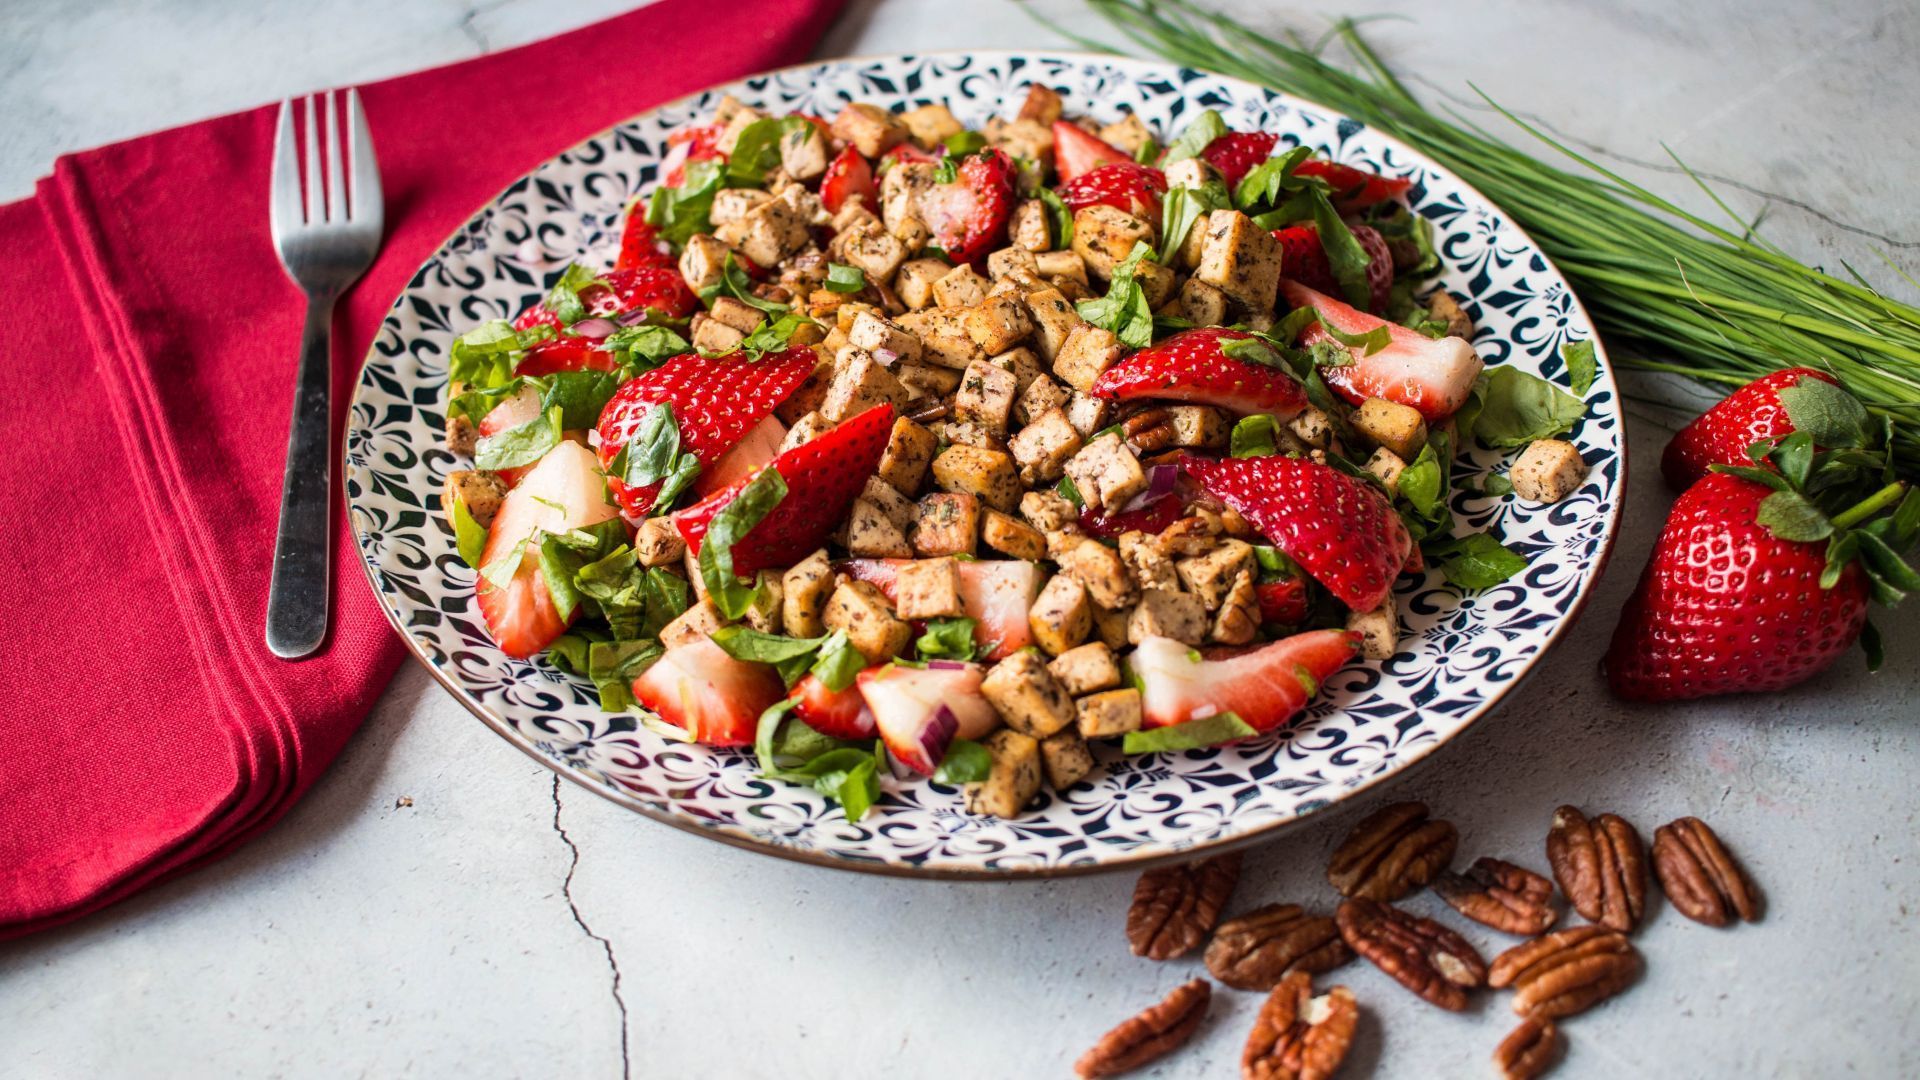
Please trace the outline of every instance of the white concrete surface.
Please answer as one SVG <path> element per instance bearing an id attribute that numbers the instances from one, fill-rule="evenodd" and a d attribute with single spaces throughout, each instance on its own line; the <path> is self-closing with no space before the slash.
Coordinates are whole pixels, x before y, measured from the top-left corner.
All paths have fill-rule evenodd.
<path id="1" fill-rule="evenodd" d="M 1126 875 L 1009 886 L 914 883 L 802 867 L 718 846 L 650 823 L 570 787 L 507 746 L 408 667 L 330 776 L 273 832 L 225 862 L 67 929 L 0 947 L 0 1077 L 418 1076 L 1011 1077 L 1059 1075 L 1101 1031 L 1200 969 L 1197 960 L 1158 965 L 1129 956 L 1120 927 L 1133 880 Z M 1663 709 L 1625 709 L 1607 698 L 1592 668 L 1665 510 L 1653 467 L 1666 433 L 1645 414 L 1630 425 L 1636 476 L 1615 566 L 1583 622 L 1507 705 L 1393 790 L 1424 798 L 1462 827 L 1461 861 L 1492 853 L 1539 866 L 1547 816 L 1561 800 L 1622 813 L 1644 831 L 1688 812 L 1715 824 L 1768 893 L 1766 921 L 1726 932 L 1693 925 L 1659 903 L 1640 938 L 1649 973 L 1632 992 L 1566 1025 L 1573 1049 L 1559 1077 L 1913 1076 L 1920 1073 L 1920 882 L 1912 775 L 1920 756 L 1920 604 L 1880 621 L 1894 643 L 1890 670 L 1869 680 L 1855 658 L 1795 693 Z M 1722 0 L 1424 4 L 1384 0 L 1363 7 L 1414 15 L 1372 29 L 1402 71 L 1457 94 L 1468 80 L 1623 159 L 1659 159 L 1661 138 L 1703 171 L 1746 179 L 1738 207 L 1771 203 L 1770 235 L 1794 252 L 1889 279 L 1873 247 L 1920 271 L 1920 222 L 1911 207 L 1920 15 L 1912 5 Z M 527 40 L 602 16 L 621 2 L 370 0 L 4 0 L 0 9 L 0 197 L 23 195 L 56 153 L 342 81 L 374 78 Z M 1366 1013 L 1346 1076 L 1484 1077 L 1489 1053 L 1511 1025 L 1502 996 L 1483 995 L 1467 1015 L 1442 1014 L 1359 963 L 1341 971 Z M 859 0 L 823 45 L 822 54 L 1055 43 L 1005 0 L 968 0 L 964 26 L 954 26 L 952 0 Z M 1281 899 L 1330 906 L 1320 868 L 1359 805 L 1252 853 L 1236 907 Z M 1258 997 L 1225 991 L 1195 1043 L 1147 1076 L 1231 1075 Z M 1316 4 L 1253 15 L 1265 25 L 1316 25 Z M 1640 171 L 1678 194 L 1685 181 Z"/>

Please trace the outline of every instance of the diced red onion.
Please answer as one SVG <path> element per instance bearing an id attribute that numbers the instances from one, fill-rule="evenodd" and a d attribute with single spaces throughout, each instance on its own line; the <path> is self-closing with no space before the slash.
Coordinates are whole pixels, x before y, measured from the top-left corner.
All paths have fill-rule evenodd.
<path id="1" fill-rule="evenodd" d="M 1130 499 L 1115 513 L 1120 514 L 1133 512 L 1175 492 L 1178 484 L 1180 471 L 1177 465 L 1165 464 L 1151 467 L 1148 471 L 1148 487 Z"/>
<path id="2" fill-rule="evenodd" d="M 649 319 L 653 309 L 646 307 L 642 307 L 619 315 L 616 320 L 620 326 L 629 327 L 644 323 Z"/>
<path id="3" fill-rule="evenodd" d="M 882 347 L 872 350 L 873 357 L 885 367 L 891 368 L 902 358 L 898 352 L 889 348 Z"/>
<path id="4" fill-rule="evenodd" d="M 611 319 L 596 317 L 581 320 L 571 325 L 570 329 L 579 336 L 597 340 L 611 335 L 619 328 Z"/>
<path id="5" fill-rule="evenodd" d="M 934 659 L 926 661 L 928 669 L 937 670 L 966 670 L 971 666 L 968 662 L 955 660 L 941 659 Z"/>
<path id="6" fill-rule="evenodd" d="M 920 734 L 921 747 L 925 752 L 926 760 L 937 765 L 944 757 L 959 729 L 958 718 L 945 703 L 939 705 Z"/>

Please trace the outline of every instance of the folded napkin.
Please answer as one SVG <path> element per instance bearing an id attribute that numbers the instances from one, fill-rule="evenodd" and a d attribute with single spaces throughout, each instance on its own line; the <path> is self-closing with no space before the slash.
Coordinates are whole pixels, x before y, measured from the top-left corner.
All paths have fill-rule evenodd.
<path id="1" fill-rule="evenodd" d="M 83 914 L 226 852 L 286 811 L 331 763 L 404 656 L 359 568 L 343 510 L 335 509 L 332 634 L 323 652 L 300 662 L 277 661 L 264 646 L 264 616 L 303 304 L 277 263 L 266 228 L 274 107 L 265 107 L 62 158 L 32 199 L 0 207 L 0 286 L 12 306 L 6 364 L 1 364 L 0 465 L 0 652 L 10 673 L 0 722 L 0 938 L 27 933 Z M 710 84 L 804 59 L 842 0 L 668 0 L 541 43 L 361 88 L 386 192 L 389 235 L 371 271 L 342 299 L 335 325 L 335 462 L 350 389 L 385 311 L 414 271 L 467 216 L 515 178 L 559 150 L 638 111 Z"/>

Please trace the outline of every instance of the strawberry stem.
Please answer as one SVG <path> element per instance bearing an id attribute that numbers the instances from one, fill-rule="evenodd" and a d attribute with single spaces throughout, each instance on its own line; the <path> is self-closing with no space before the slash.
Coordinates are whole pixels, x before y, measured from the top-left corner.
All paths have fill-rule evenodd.
<path id="1" fill-rule="evenodd" d="M 1848 528 L 1861 522 L 1897 502 L 1904 494 L 1908 485 L 1903 481 L 1894 481 L 1855 505 L 1830 519 L 1835 530 Z"/>

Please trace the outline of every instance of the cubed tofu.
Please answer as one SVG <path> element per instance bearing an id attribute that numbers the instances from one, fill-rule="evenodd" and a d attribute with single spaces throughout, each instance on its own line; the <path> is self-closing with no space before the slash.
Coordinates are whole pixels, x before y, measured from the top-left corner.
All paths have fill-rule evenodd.
<path id="1" fill-rule="evenodd" d="M 1045 533 L 1048 552 L 1048 558 L 1058 563 L 1065 559 L 1075 546 L 1086 537 L 1085 531 L 1078 523 L 1071 523 Z"/>
<path id="2" fill-rule="evenodd" d="M 997 249 L 989 254 L 987 261 L 988 277 L 998 285 L 1012 272 L 1023 269 L 1029 275 L 1037 274 L 1037 261 L 1034 253 L 1022 247 L 1016 245 Z"/>
<path id="3" fill-rule="evenodd" d="M 1019 466 L 1021 480 L 1030 486 L 1056 481 L 1063 475 L 1066 464 L 1083 446 L 1082 436 L 1072 425 L 1064 409 L 1055 407 L 1023 427 L 1009 440 L 1008 449 Z"/>
<path id="4" fill-rule="evenodd" d="M 732 296 L 717 296 L 708 312 L 708 317 L 748 335 L 758 328 L 765 318 L 763 311 Z"/>
<path id="5" fill-rule="evenodd" d="M 908 391 L 893 374 L 869 352 L 849 346 L 854 351 L 843 355 L 820 410 L 831 422 L 838 423 L 861 413 L 878 404 L 887 404 L 902 410 L 909 401 Z"/>
<path id="6" fill-rule="evenodd" d="M 951 556 L 910 561 L 900 565 L 894 583 L 897 616 L 907 620 L 961 617 L 965 615 L 961 597 L 957 562 Z"/>
<path id="7" fill-rule="evenodd" d="M 1047 556 L 1046 542 L 1043 534 L 1008 514 L 997 510 L 988 510 L 983 517 L 981 539 L 988 547 L 1014 558 L 1035 561 L 1043 559 Z"/>
<path id="8" fill-rule="evenodd" d="M 1189 593 L 1159 589 L 1144 589 L 1128 623 L 1128 642 L 1137 645 L 1151 636 L 1165 637 L 1195 646 L 1204 641 L 1209 629 L 1208 613 L 1198 597 Z"/>
<path id="9" fill-rule="evenodd" d="M 1076 719 L 1074 701 L 1051 675 L 1044 660 L 1032 651 L 1019 650 L 997 663 L 983 679 L 980 690 L 1008 727 L 1038 739 L 1047 737 L 1072 725 Z"/>
<path id="10" fill-rule="evenodd" d="M 1092 606 L 1085 586 L 1076 578 L 1066 573 L 1057 573 L 1050 578 L 1029 609 L 1029 626 L 1036 641 L 1047 653 L 1058 656 L 1082 643 L 1092 631 Z"/>
<path id="11" fill-rule="evenodd" d="M 996 439 L 1006 439 L 1009 422 L 1018 391 L 1018 379 L 1014 373 L 996 365 L 989 359 L 976 361 L 963 371 L 953 402 L 953 416 L 959 421 L 979 424 Z"/>
<path id="12" fill-rule="evenodd" d="M 959 387 L 961 380 L 961 372 L 943 366 L 905 362 L 896 365 L 894 369 L 896 376 L 909 393 L 910 402 L 917 404 L 930 404 L 946 397 Z"/>
<path id="13" fill-rule="evenodd" d="M 1152 261 L 1144 261 L 1137 265 L 1134 278 L 1141 286 L 1150 309 L 1158 309 L 1175 297 L 1179 282 L 1178 275 L 1173 269 Z"/>
<path id="14" fill-rule="evenodd" d="M 1167 166 L 1164 171 L 1166 181 L 1169 187 L 1182 187 L 1197 188 L 1203 186 L 1207 181 L 1221 178 L 1220 172 L 1202 157 L 1192 157 Z"/>
<path id="15" fill-rule="evenodd" d="M 989 357 L 987 361 L 995 367 L 1014 375 L 1016 395 L 1023 393 L 1037 379 L 1043 377 L 1047 369 L 1033 350 L 1025 346 L 1020 346 Z"/>
<path id="16" fill-rule="evenodd" d="M 1024 302 L 1017 296 L 1003 294 L 995 297 L 988 297 L 967 311 L 965 324 L 966 332 L 988 354 L 1003 353 L 1026 340 L 1033 330 L 1033 325 Z"/>
<path id="17" fill-rule="evenodd" d="M 1508 472 L 1516 495 L 1528 501 L 1542 504 L 1558 502 L 1579 488 L 1587 477 L 1588 467 L 1573 444 L 1557 439 L 1543 439 L 1529 444 Z"/>
<path id="18" fill-rule="evenodd" d="M 879 196 L 881 218 L 890 232 L 897 232 L 908 219 L 920 219 L 920 198 L 936 184 L 936 167 L 928 162 L 897 162 L 880 177 Z"/>
<path id="19" fill-rule="evenodd" d="M 989 283 L 967 264 L 954 267 L 933 283 L 934 304 L 942 308 L 970 309 L 985 299 Z"/>
<path id="20" fill-rule="evenodd" d="M 689 286 L 697 291 L 719 283 L 724 275 L 724 261 L 730 249 L 710 234 L 694 234 L 688 239 L 678 262 L 678 268 Z"/>
<path id="21" fill-rule="evenodd" d="M 757 119 L 764 115 L 758 110 L 746 105 L 730 94 L 724 94 L 716 105 L 712 122 L 723 127 L 729 124 L 741 113 L 749 114 L 750 118 Z"/>
<path id="22" fill-rule="evenodd" d="M 1128 628 L 1134 607 L 1130 605 L 1111 610 L 1098 607 L 1094 607 L 1094 636 L 1102 643 L 1115 650 L 1126 648 L 1129 644 L 1128 637 Z"/>
<path id="23" fill-rule="evenodd" d="M 669 517 L 650 517 L 643 520 L 636 530 L 633 545 L 636 560 L 643 566 L 651 568 L 671 565 L 686 555 L 686 543 Z"/>
<path id="24" fill-rule="evenodd" d="M 1238 576 L 1228 591 L 1209 629 L 1209 639 L 1218 643 L 1233 645 L 1250 643 L 1255 637 L 1261 621 L 1261 615 L 1254 575 L 1250 570 Z"/>
<path id="25" fill-rule="evenodd" d="M 1136 244 L 1143 243 L 1151 246 L 1154 242 L 1154 231 L 1150 224 L 1120 209 L 1102 203 L 1081 208 L 1073 214 L 1074 227 L 1071 250 L 1082 258 L 1089 272 L 1103 280 L 1111 278 L 1114 266 L 1128 257 Z"/>
<path id="26" fill-rule="evenodd" d="M 863 498 L 856 498 L 847 519 L 845 545 L 853 556 L 863 558 L 911 558 L 912 551 L 903 532 L 888 516 L 884 510 Z"/>
<path id="27" fill-rule="evenodd" d="M 1085 585 L 1089 596 L 1098 607 L 1110 610 L 1132 605 L 1139 599 L 1140 591 L 1117 552 L 1095 539 L 1082 537 L 1060 560 L 1061 569 Z"/>
<path id="28" fill-rule="evenodd" d="M 903 532 L 911 528 L 916 516 L 916 511 L 912 499 L 900 492 L 889 482 L 876 475 L 867 478 L 860 498 L 880 509 L 893 524 Z"/>
<path id="29" fill-rule="evenodd" d="M 1157 538 L 1138 530 L 1128 530 L 1118 537 L 1118 552 L 1139 586 L 1145 588 L 1176 590 L 1180 587 L 1180 580 L 1173 561 L 1161 549 Z"/>
<path id="30" fill-rule="evenodd" d="M 783 584 L 780 572 L 773 570 L 760 570 L 755 577 L 755 592 L 742 618 L 751 629 L 762 633 L 779 634 L 783 627 Z"/>
<path id="31" fill-rule="evenodd" d="M 1367 398 L 1350 415 L 1349 423 L 1354 432 L 1367 442 L 1390 450 L 1405 460 L 1412 461 L 1427 441 L 1427 427 L 1420 412 L 1408 406 L 1380 398 Z"/>
<path id="32" fill-rule="evenodd" d="M 1333 435 L 1333 427 L 1331 419 L 1317 407 L 1310 406 L 1287 422 L 1287 429 L 1306 446 L 1324 450 L 1329 446 Z"/>
<path id="33" fill-rule="evenodd" d="M 911 497 L 917 495 L 937 448 L 937 439 L 928 429 L 909 419 L 900 417 L 895 420 L 877 470 L 879 476 L 905 495 Z"/>
<path id="34" fill-rule="evenodd" d="M 1186 317 L 1199 326 L 1223 325 L 1227 322 L 1228 304 L 1226 295 L 1216 287 L 1196 277 L 1189 277 L 1180 287 L 1178 298 Z"/>
<path id="35" fill-rule="evenodd" d="M 991 145 L 1003 149 L 1011 156 L 1039 162 L 1050 161 L 1053 155 L 1054 141 L 1050 125 L 1036 120 L 1017 119 L 1009 121 L 994 117 L 983 126 L 982 133 Z"/>
<path id="36" fill-rule="evenodd" d="M 1346 623 L 1346 629 L 1361 635 L 1361 653 L 1366 659 L 1383 661 L 1391 659 L 1397 651 L 1399 632 L 1396 603 L 1390 594 L 1385 598 L 1380 606 L 1372 611 L 1350 613 Z"/>
<path id="37" fill-rule="evenodd" d="M 946 555 L 974 556 L 977 546 L 981 512 L 980 500 L 972 494 L 945 492 L 937 492 L 923 497 L 918 501 L 916 522 L 909 538 L 915 554 L 921 557 L 934 557 Z"/>
<path id="38" fill-rule="evenodd" d="M 1016 118 L 1050 125 L 1062 118 L 1064 105 L 1061 95 L 1050 87 L 1037 83 L 1028 84 L 1027 91 Z"/>
<path id="39" fill-rule="evenodd" d="M 752 188 L 728 188 L 715 192 L 709 214 L 709 222 L 715 226 L 727 225 L 744 219 L 750 212 L 774 197 L 770 192 Z"/>
<path id="40" fill-rule="evenodd" d="M 1114 651 L 1103 642 L 1093 641 L 1059 653 L 1049 664 L 1049 670 L 1070 696 L 1079 697 L 1093 692 L 1119 687 L 1123 681 Z"/>
<path id="41" fill-rule="evenodd" d="M 952 269 L 941 259 L 913 259 L 902 264 L 898 269 L 893 288 L 897 296 L 909 309 L 917 310 L 933 306 L 937 303 L 934 285 Z"/>
<path id="42" fill-rule="evenodd" d="M 745 339 L 746 333 L 714 318 L 704 317 L 696 320 L 691 337 L 691 343 L 696 350 L 711 355 L 724 355 L 736 351 Z"/>
<path id="43" fill-rule="evenodd" d="M 896 119 L 905 127 L 913 141 L 924 149 L 931 149 L 943 143 L 945 139 L 964 130 L 963 126 L 944 103 L 931 103 L 903 112 Z"/>
<path id="44" fill-rule="evenodd" d="M 992 764 L 986 780 L 963 785 L 964 805 L 967 813 L 1008 818 L 1017 817 L 1023 809 L 1039 792 L 1042 770 L 1039 742 L 1032 737 L 1010 729 L 999 729 L 979 740 L 989 753 Z"/>
<path id="45" fill-rule="evenodd" d="M 1021 424 L 1028 424 L 1051 410 L 1064 407 L 1071 398 L 1071 392 L 1049 376 L 1041 376 L 1030 382 L 1017 401 L 1015 408 L 1015 417 Z"/>
<path id="46" fill-rule="evenodd" d="M 449 452 L 461 456 L 470 457 L 476 452 L 478 434 L 476 425 L 468 416 L 448 414 L 445 427 L 445 443 Z M 454 389 L 454 384 L 449 384 L 449 398 L 458 396 L 461 391 Z"/>
<path id="47" fill-rule="evenodd" d="M 1365 469 L 1381 480 L 1390 497 L 1397 496 L 1399 478 L 1407 466 L 1406 462 L 1392 451 L 1383 446 L 1374 450 L 1365 464 Z"/>
<path id="48" fill-rule="evenodd" d="M 780 446 L 782 452 L 808 442 L 830 430 L 834 424 L 816 409 L 799 418 L 788 430 Z"/>
<path id="49" fill-rule="evenodd" d="M 1143 719 L 1141 691 L 1131 688 L 1125 688 L 1094 693 L 1080 698 L 1076 702 L 1079 734 L 1085 739 L 1113 737 L 1140 730 Z"/>
<path id="50" fill-rule="evenodd" d="M 980 424 L 955 420 L 949 420 L 935 425 L 935 429 L 945 443 L 1004 453 L 1006 448 L 1002 440 L 997 439 Z"/>
<path id="51" fill-rule="evenodd" d="M 1009 232 L 1013 246 L 1032 253 L 1046 252 L 1053 247 L 1049 218 L 1045 204 L 1035 198 L 1018 202 L 1012 212 L 1009 221 Z"/>
<path id="52" fill-rule="evenodd" d="M 755 108 L 736 102 L 735 107 L 728 111 L 728 119 L 715 121 L 723 126 L 721 133 L 716 137 L 715 146 L 723 155 L 730 155 L 734 152 L 739 138 L 746 128 L 758 120 L 765 118 L 765 114 Z"/>
<path id="53" fill-rule="evenodd" d="M 1035 257 L 1035 272 L 1042 278 L 1050 280 L 1065 278 L 1076 281 L 1082 285 L 1087 285 L 1089 281 L 1086 264 L 1080 255 L 1070 250 L 1041 253 Z"/>
<path id="54" fill-rule="evenodd" d="M 855 193 L 846 197 L 839 211 L 833 215 L 830 224 L 836 233 L 847 231 L 857 225 L 880 223 L 880 219 L 864 194 Z"/>
<path id="55" fill-rule="evenodd" d="M 918 337 L 875 313 L 862 311 L 856 314 L 847 334 L 847 343 L 872 352 L 887 350 L 893 352 L 899 359 L 916 362 L 921 356 L 921 344 Z"/>
<path id="56" fill-rule="evenodd" d="M 972 446 L 955 444 L 936 456 L 931 466 L 935 485 L 943 491 L 973 495 L 990 507 L 1010 512 L 1018 505 L 1022 490 L 1014 460 L 1005 452 Z"/>
<path id="57" fill-rule="evenodd" d="M 822 611 L 833 586 L 833 574 L 826 549 L 816 551 L 786 571 L 782 579 L 782 614 L 786 635 L 798 637 L 816 637 L 824 633 Z"/>
<path id="58" fill-rule="evenodd" d="M 1051 365 L 1057 361 L 1058 355 L 1076 328 L 1085 325 L 1074 304 L 1056 288 L 1029 293 L 1025 299 L 1034 327 L 1033 343 L 1042 360 Z"/>
<path id="59" fill-rule="evenodd" d="M 1177 560 L 1175 566 L 1184 588 L 1197 596 L 1208 611 L 1217 610 L 1223 602 L 1236 577 L 1243 573 L 1252 573 L 1256 564 L 1252 546 L 1241 540 L 1228 538 L 1222 540 L 1208 552 Z"/>
<path id="60" fill-rule="evenodd" d="M 804 183 L 817 179 L 825 173 L 828 163 L 828 149 L 826 141 L 817 126 L 808 123 L 783 138 L 780 144 L 781 166 L 792 180 Z"/>
<path id="61" fill-rule="evenodd" d="M 683 645 L 693 644 L 706 639 L 727 621 L 718 608 L 710 599 L 703 598 L 661 628 L 659 636 L 663 646 L 670 649 Z"/>
<path id="62" fill-rule="evenodd" d="M 827 630 L 845 631 L 849 642 L 866 660 L 869 665 L 883 663 L 905 652 L 911 638 L 911 626 L 897 617 L 879 589 L 870 583 L 846 578 L 835 587 L 826 604 L 822 621 Z"/>
<path id="63" fill-rule="evenodd" d="M 1445 288 L 1436 291 L 1428 300 L 1428 309 L 1431 317 L 1447 324 L 1447 335 L 1471 341 L 1474 335 L 1474 325 L 1471 318 L 1453 296 Z"/>
<path id="64" fill-rule="evenodd" d="M 1120 506 L 1147 487 L 1147 477 L 1137 458 L 1117 432 L 1110 432 L 1087 443 L 1066 462 L 1064 470 L 1078 491 L 1085 506 L 1096 510 Z"/>
<path id="65" fill-rule="evenodd" d="M 880 285 L 888 285 L 909 254 L 907 247 L 898 237 L 871 223 L 863 223 L 836 235 L 832 246 L 838 249 L 841 260 L 862 270 L 869 282 Z"/>
<path id="66" fill-rule="evenodd" d="M 1113 333 L 1101 327 L 1083 322 L 1073 328 L 1053 358 L 1052 371 L 1064 382 L 1081 392 L 1088 391 L 1101 374 L 1118 361 L 1126 348 Z"/>
<path id="67" fill-rule="evenodd" d="M 1107 427 L 1112 410 L 1112 402 L 1076 391 L 1070 395 L 1066 409 L 1069 420 L 1084 438 L 1090 438 Z"/>
<path id="68" fill-rule="evenodd" d="M 471 470 L 454 470 L 447 475 L 442 494 L 442 510 L 451 518 L 453 506 L 456 502 L 463 505 L 474 521 L 483 526 L 489 526 L 498 510 L 508 489 L 505 483 L 494 473 Z"/>
<path id="69" fill-rule="evenodd" d="M 738 245 L 740 252 L 760 266 L 772 267 L 810 243 L 809 222 L 788 200 L 772 199 L 754 208 L 742 220 L 746 230 Z M 890 267 L 886 274 L 870 274 L 874 279 L 884 281 L 891 273 Z"/>
<path id="70" fill-rule="evenodd" d="M 1212 211 L 1205 220 L 1205 238 L 1200 259 L 1193 275 L 1218 289 L 1251 312 L 1268 314 L 1272 311 L 1281 273 L 1282 251 L 1280 243 L 1267 231 L 1256 226 L 1248 216 L 1235 210 L 1224 209 Z"/>
<path id="71" fill-rule="evenodd" d="M 1076 727 L 1058 732 L 1040 741 L 1040 754 L 1048 784 L 1056 791 L 1065 791 L 1092 773 L 1096 762 L 1085 741 L 1079 733 Z"/>
<path id="72" fill-rule="evenodd" d="M 699 566 L 696 551 L 690 545 L 686 550 L 683 563 L 683 573 L 693 587 L 696 598 L 700 600 L 706 600 L 709 596 L 709 591 Z"/>
<path id="73" fill-rule="evenodd" d="M 1022 495 L 1019 507 L 1021 516 L 1036 529 L 1044 534 L 1055 532 L 1078 522 L 1079 511 L 1068 499 L 1053 491 L 1028 491 Z"/>
<path id="74" fill-rule="evenodd" d="M 1098 133 L 1100 139 L 1135 156 L 1153 138 L 1150 129 L 1134 114 L 1129 112 L 1118 121 L 1103 126 Z"/>
<path id="75" fill-rule="evenodd" d="M 861 154 L 870 159 L 877 158 L 906 139 L 908 135 L 908 127 L 884 108 L 868 103 L 854 102 L 846 105 L 834 118 L 831 124 L 831 130 L 834 137 L 850 144 Z"/>

